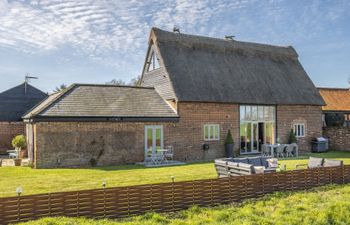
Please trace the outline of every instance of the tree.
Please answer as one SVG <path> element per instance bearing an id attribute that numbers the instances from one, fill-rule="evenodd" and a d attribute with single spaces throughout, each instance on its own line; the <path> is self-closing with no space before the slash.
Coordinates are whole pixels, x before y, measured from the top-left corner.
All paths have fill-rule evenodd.
<path id="1" fill-rule="evenodd" d="M 120 79 L 116 80 L 118 79 L 114 79 L 108 82 L 106 82 L 106 84 L 117 85 L 126 85 L 125 81 L 124 81 Z"/>
<path id="2" fill-rule="evenodd" d="M 139 86 L 140 85 L 141 77 L 140 75 L 136 77 L 131 79 L 129 83 L 129 85 L 135 86 Z"/>
<path id="3" fill-rule="evenodd" d="M 55 93 L 66 90 L 67 88 L 68 87 L 64 84 L 59 85 L 61 86 L 56 87 L 53 91 Z"/>
<path id="4" fill-rule="evenodd" d="M 12 146 L 16 149 L 17 153 L 17 159 L 19 156 L 20 152 L 22 148 L 26 147 L 26 139 L 24 135 L 18 135 L 14 138 L 13 138 L 12 142 Z"/>

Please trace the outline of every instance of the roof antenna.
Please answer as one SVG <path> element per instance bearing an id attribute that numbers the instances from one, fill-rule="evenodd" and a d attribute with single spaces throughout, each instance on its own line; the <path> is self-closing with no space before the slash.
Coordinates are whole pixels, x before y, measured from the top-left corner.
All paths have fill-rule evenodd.
<path id="1" fill-rule="evenodd" d="M 229 40 L 233 41 L 235 36 L 231 35 L 225 35 L 224 38 L 225 40 Z"/>
<path id="2" fill-rule="evenodd" d="M 180 33 L 180 28 L 179 27 L 175 25 L 173 28 L 173 32 L 176 33 Z"/>
<path id="3" fill-rule="evenodd" d="M 350 74 L 348 77 L 349 91 L 350 89 Z"/>
<path id="4" fill-rule="evenodd" d="M 24 88 L 25 90 L 24 91 L 26 95 L 27 91 L 27 84 L 29 83 L 30 79 L 38 79 L 38 77 L 29 76 L 31 75 L 28 73 L 25 75 L 25 87 Z"/>

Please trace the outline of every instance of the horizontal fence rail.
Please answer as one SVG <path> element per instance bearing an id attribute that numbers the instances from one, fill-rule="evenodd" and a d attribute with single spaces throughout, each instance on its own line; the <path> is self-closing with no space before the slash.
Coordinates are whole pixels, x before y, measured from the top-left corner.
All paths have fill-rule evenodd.
<path id="1" fill-rule="evenodd" d="M 178 182 L 110 188 L 66 192 L 13 197 L 0 198 L 0 224 L 5 224 L 21 222 L 37 219 L 43 217 L 63 216 L 72 217 L 105 218 L 121 218 L 153 211 L 154 212 L 172 212 L 188 208 L 194 205 L 205 206 L 213 206 L 235 202 L 239 202 L 246 199 L 260 197 L 268 193 L 279 191 L 291 191 L 304 190 L 323 185 L 330 184 L 339 184 L 350 183 L 350 165 L 339 167 L 329 167 L 313 169 L 296 170 L 279 173 L 260 174 L 227 178 L 223 178 Z"/>

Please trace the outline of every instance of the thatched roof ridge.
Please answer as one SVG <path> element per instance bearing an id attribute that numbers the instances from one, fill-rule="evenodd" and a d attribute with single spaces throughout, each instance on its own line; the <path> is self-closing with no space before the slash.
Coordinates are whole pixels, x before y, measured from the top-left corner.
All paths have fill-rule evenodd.
<path id="1" fill-rule="evenodd" d="M 284 47 L 222 39 L 169 32 L 156 28 L 151 29 L 150 42 L 155 43 L 160 53 L 160 59 L 168 74 L 177 99 L 179 101 L 219 102 L 253 104 L 291 104 L 314 105 L 323 105 L 324 101 L 299 62 L 297 52 L 291 47 Z"/>
<path id="2" fill-rule="evenodd" d="M 172 42 L 191 48 L 195 49 L 204 48 L 208 50 L 226 52 L 236 52 L 242 54 L 248 54 L 265 55 L 276 56 L 276 55 L 294 58 L 298 58 L 298 55 L 292 46 L 286 46 L 288 47 L 256 43 L 239 41 L 233 40 L 226 40 L 212 37 L 208 37 L 196 35 L 168 32 L 155 27 L 151 29 L 155 34 L 156 40 L 163 43 Z"/>

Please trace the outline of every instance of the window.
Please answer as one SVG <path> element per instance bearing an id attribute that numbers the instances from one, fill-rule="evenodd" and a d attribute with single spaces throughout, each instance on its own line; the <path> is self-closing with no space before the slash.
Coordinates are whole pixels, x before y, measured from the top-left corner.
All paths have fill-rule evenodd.
<path id="1" fill-rule="evenodd" d="M 217 124 L 206 124 L 208 125 L 204 125 L 204 140 L 209 140 L 207 141 L 216 140 L 220 140 L 219 135 L 220 131 L 219 133 L 219 125 Z"/>
<path id="2" fill-rule="evenodd" d="M 157 56 L 155 51 L 152 51 L 152 53 L 148 63 L 149 63 L 148 70 L 149 71 L 150 71 L 160 68 L 159 61 L 158 57 Z"/>
<path id="3" fill-rule="evenodd" d="M 305 124 L 294 124 L 294 128 L 293 126 L 295 136 L 298 137 L 305 137 Z"/>

